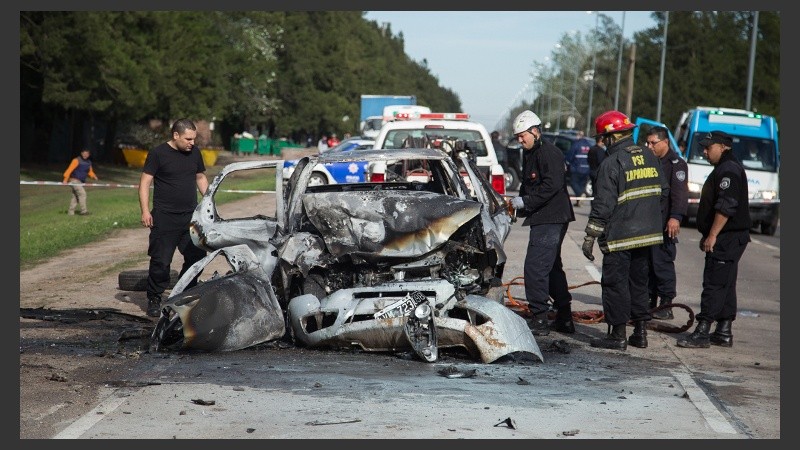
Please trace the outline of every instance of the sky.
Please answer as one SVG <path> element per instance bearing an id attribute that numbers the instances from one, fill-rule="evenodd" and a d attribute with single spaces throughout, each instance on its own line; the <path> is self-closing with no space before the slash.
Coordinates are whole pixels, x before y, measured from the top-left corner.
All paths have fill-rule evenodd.
<path id="1" fill-rule="evenodd" d="M 530 93 L 526 88 L 530 80 L 534 61 L 543 63 L 564 34 L 574 30 L 589 36 L 595 27 L 595 15 L 582 11 L 368 11 L 364 18 L 380 23 L 389 22 L 394 36 L 402 31 L 407 55 L 417 63 L 426 58 L 430 72 L 438 78 L 440 86 L 453 90 L 459 96 L 464 112 L 470 113 L 471 119 L 480 122 L 490 131 L 496 128 L 499 121 L 505 118 L 509 109 L 520 102 L 523 95 L 530 99 Z M 650 11 L 625 11 L 623 34 L 629 41 L 635 32 L 656 26 Z M 599 11 L 622 26 L 623 11 Z"/>

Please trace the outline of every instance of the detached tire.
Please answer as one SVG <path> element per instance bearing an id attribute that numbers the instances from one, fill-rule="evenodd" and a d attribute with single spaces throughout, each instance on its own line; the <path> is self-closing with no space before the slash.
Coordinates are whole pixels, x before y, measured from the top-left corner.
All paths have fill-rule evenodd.
<path id="1" fill-rule="evenodd" d="M 119 289 L 129 291 L 146 291 L 147 286 L 148 270 L 146 269 L 137 269 L 137 270 L 120 271 L 118 278 Z M 179 273 L 175 270 L 170 270 L 170 280 L 167 288 L 170 289 L 176 284 L 179 278 Z"/>

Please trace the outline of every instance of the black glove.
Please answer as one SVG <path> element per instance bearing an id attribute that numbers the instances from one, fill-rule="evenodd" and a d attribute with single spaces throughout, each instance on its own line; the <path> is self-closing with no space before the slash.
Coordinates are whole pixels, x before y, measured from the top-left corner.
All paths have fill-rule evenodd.
<path id="1" fill-rule="evenodd" d="M 593 250 L 593 246 L 595 242 L 595 237 L 590 236 L 586 235 L 584 239 L 584 242 L 581 248 L 583 253 L 585 257 L 591 261 L 594 261 Z"/>

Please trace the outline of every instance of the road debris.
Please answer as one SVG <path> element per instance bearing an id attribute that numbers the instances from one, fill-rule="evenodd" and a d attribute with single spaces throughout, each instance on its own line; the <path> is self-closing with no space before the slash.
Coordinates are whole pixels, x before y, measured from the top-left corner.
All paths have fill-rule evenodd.
<path id="1" fill-rule="evenodd" d="M 466 371 L 462 371 L 455 366 L 452 365 L 439 370 L 438 373 L 443 376 L 449 378 L 473 378 L 476 374 L 476 369 L 471 369 Z"/>
<path id="2" fill-rule="evenodd" d="M 516 423 L 515 422 L 512 418 L 509 417 L 494 425 L 494 427 L 503 426 L 505 426 L 511 429 L 517 429 Z"/>

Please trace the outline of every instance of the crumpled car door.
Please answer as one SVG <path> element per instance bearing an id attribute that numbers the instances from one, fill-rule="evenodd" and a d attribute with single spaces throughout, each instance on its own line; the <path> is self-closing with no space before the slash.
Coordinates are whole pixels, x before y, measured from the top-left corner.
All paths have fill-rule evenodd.
<path id="1" fill-rule="evenodd" d="M 467 157 L 460 157 L 461 163 L 466 171 L 473 187 L 473 193 L 478 201 L 484 205 L 484 210 L 482 214 L 483 226 L 487 242 L 487 248 L 492 248 L 496 250 L 501 262 L 505 262 L 506 258 L 503 244 L 510 233 L 513 218 L 505 207 L 503 198 L 491 186 L 486 178 L 480 175 L 480 171 L 475 162 Z"/>
<path id="2" fill-rule="evenodd" d="M 158 323 L 151 337 L 151 348 L 155 350 L 170 349 L 188 349 L 212 351 L 227 351 L 240 349 L 282 337 L 286 331 L 283 313 L 271 282 L 278 261 L 275 247 L 271 240 L 277 237 L 285 227 L 285 218 L 282 176 L 283 160 L 275 161 L 249 161 L 229 164 L 214 179 L 195 210 L 190 227 L 190 234 L 195 244 L 211 252 L 203 259 L 194 264 L 177 282 L 163 306 Z M 261 213 L 251 217 L 223 219 L 218 213 L 214 198 L 224 180 L 236 171 L 275 168 L 275 203 L 274 218 Z M 226 258 L 231 271 L 221 276 L 217 273 L 211 278 L 185 291 L 192 279 L 202 273 L 218 256 Z"/>

